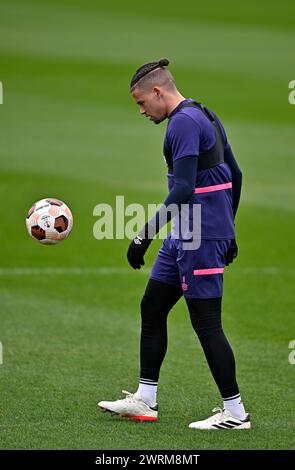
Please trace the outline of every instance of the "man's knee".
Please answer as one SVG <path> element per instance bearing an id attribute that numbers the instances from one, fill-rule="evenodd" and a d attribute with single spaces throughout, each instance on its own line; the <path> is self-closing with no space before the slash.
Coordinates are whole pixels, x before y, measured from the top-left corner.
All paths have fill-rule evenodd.
<path id="1" fill-rule="evenodd" d="M 142 317 L 147 316 L 151 316 L 155 310 L 156 309 L 156 305 L 152 297 L 145 294 L 142 298 L 140 304 L 140 308 Z"/>
<path id="2" fill-rule="evenodd" d="M 201 342 L 209 338 L 218 334 L 223 333 L 221 319 L 221 311 L 222 297 L 217 298 L 201 299 L 186 299 L 186 300 L 190 315 L 191 323 Z"/>
<path id="3" fill-rule="evenodd" d="M 168 314 L 171 309 L 177 302 L 182 295 L 181 289 L 161 282 L 150 278 L 144 294 L 141 301 L 140 306 L 141 310 L 141 314 L 143 318 L 152 317 L 158 319 L 166 318 Z"/>

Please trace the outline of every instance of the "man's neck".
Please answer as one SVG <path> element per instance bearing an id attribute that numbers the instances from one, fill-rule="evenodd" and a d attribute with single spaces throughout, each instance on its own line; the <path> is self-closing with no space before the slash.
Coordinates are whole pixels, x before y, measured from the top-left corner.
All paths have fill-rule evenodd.
<path id="1" fill-rule="evenodd" d="M 169 116 L 173 111 L 180 103 L 186 99 L 186 98 L 179 93 L 178 92 L 175 96 L 173 95 L 169 101 L 169 102 L 167 105 L 167 115 Z"/>

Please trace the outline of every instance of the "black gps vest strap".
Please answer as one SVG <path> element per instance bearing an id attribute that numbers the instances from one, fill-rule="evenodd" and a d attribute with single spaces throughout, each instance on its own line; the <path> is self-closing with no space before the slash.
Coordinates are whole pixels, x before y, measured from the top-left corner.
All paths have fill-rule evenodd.
<path id="1" fill-rule="evenodd" d="M 179 110 L 188 107 L 193 107 L 197 108 L 202 111 L 205 115 L 215 127 L 216 142 L 212 149 L 208 150 L 210 151 L 201 152 L 198 158 L 198 171 L 206 170 L 224 162 L 224 152 L 225 144 L 224 139 L 222 135 L 221 130 L 214 117 L 210 110 L 204 106 L 200 103 L 193 101 L 194 102 L 185 103 L 180 106 Z M 170 171 L 173 167 L 173 163 L 171 169 L 171 165 L 167 165 L 170 167 Z"/>

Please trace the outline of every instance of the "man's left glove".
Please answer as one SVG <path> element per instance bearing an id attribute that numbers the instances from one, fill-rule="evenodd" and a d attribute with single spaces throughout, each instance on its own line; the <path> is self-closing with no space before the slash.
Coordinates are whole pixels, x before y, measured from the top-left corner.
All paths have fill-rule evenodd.
<path id="1" fill-rule="evenodd" d="M 235 258 L 237 257 L 238 253 L 238 247 L 235 239 L 232 239 L 231 242 L 230 246 L 225 256 L 225 265 L 227 266 L 231 263 L 232 263 Z"/>
<path id="2" fill-rule="evenodd" d="M 144 238 L 142 238 L 137 235 L 132 241 L 129 246 L 129 248 L 127 254 L 127 258 L 130 265 L 135 269 L 139 269 L 145 264 L 144 261 L 144 256 L 149 246 L 152 241 L 152 239 Z"/>

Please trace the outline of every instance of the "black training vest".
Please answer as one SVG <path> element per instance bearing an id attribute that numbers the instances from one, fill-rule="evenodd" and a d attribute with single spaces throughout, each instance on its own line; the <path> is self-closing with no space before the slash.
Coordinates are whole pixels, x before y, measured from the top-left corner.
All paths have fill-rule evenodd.
<path id="1" fill-rule="evenodd" d="M 198 158 L 198 171 L 206 170 L 220 164 L 224 162 L 224 152 L 225 144 L 224 139 L 222 135 L 221 130 L 214 117 L 211 111 L 200 103 L 193 101 L 194 102 L 185 103 L 179 107 L 179 110 L 186 107 L 193 107 L 197 108 L 202 111 L 205 115 L 215 127 L 216 142 L 214 146 L 209 151 L 201 152 Z M 165 157 L 166 163 L 168 167 L 168 171 L 173 174 L 173 163 L 172 156 L 169 158 Z"/>

